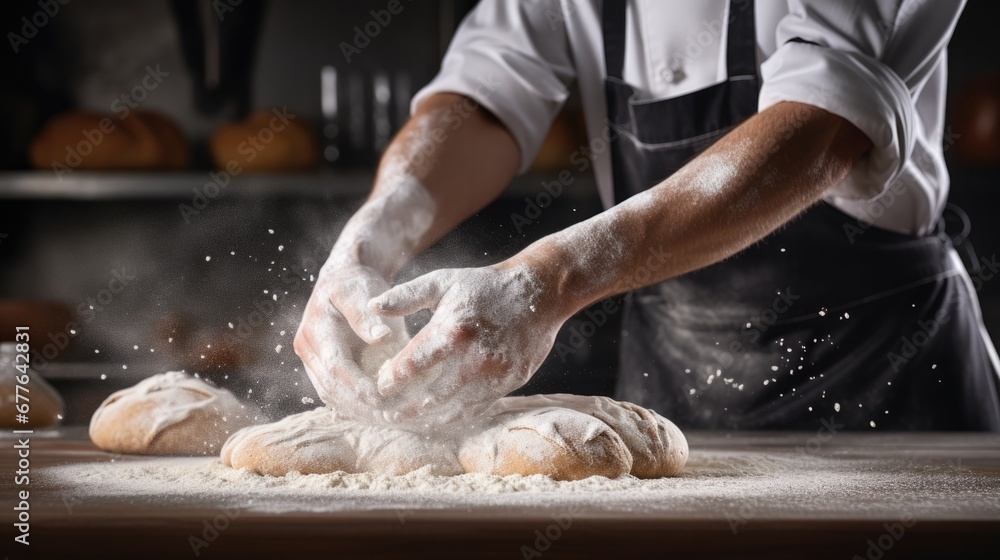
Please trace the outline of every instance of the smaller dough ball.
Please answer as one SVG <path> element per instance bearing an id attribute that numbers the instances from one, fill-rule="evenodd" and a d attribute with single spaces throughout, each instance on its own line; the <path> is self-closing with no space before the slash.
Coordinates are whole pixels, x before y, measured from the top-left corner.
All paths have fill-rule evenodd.
<path id="1" fill-rule="evenodd" d="M 557 480 L 577 480 L 593 476 L 615 478 L 629 473 L 632 467 L 632 456 L 622 439 L 604 423 L 589 415 L 569 409 L 556 407 L 530 408 L 502 412 L 493 417 L 490 425 L 483 431 L 466 439 L 459 449 L 459 459 L 465 471 L 505 476 L 515 474 L 528 476 L 538 474 L 550 476 Z"/>
<path id="2" fill-rule="evenodd" d="M 219 169 L 226 169 L 232 161 L 239 165 L 243 170 L 256 173 L 306 171 L 319 165 L 320 151 L 319 143 L 312 128 L 299 117 L 293 118 L 284 117 L 282 109 L 271 110 L 259 110 L 248 116 L 244 121 L 232 122 L 221 125 L 211 136 L 209 146 L 214 164 Z M 255 149 L 248 139 L 259 138 L 263 130 L 269 130 L 271 139 L 267 144 L 255 139 L 262 149 Z M 248 150 L 253 151 L 253 159 L 248 158 Z"/>
<path id="3" fill-rule="evenodd" d="M 538 409 L 545 407 L 563 407 L 587 414 L 602 421 L 621 437 L 632 456 L 633 462 L 630 474 L 639 478 L 656 478 L 672 476 L 680 472 L 686 463 L 689 450 L 687 440 L 679 428 L 667 419 L 653 411 L 628 402 L 620 402 L 607 397 L 566 394 L 553 394 L 503 398 L 491 409 L 496 412 Z"/>
<path id="4" fill-rule="evenodd" d="M 132 387 L 115 392 L 98 407 L 91 420 L 89 432 L 93 443 L 103 450 L 121 453 L 161 455 L 215 455 L 231 434 L 258 421 L 267 421 L 256 405 L 241 402 L 229 392 L 182 372 L 168 372 L 145 379 Z"/>
<path id="5" fill-rule="evenodd" d="M 433 474 L 443 476 L 461 474 L 462 470 L 457 458 L 454 444 L 405 431 L 381 426 L 371 426 L 351 421 L 336 419 L 336 414 L 328 408 L 319 408 L 293 415 L 274 423 L 246 428 L 234 434 L 223 446 L 221 456 L 223 463 L 235 469 L 246 468 L 261 475 L 282 476 L 294 471 L 304 474 L 323 474 L 341 471 L 351 473 L 374 472 L 389 475 L 403 475 L 425 467 Z"/>

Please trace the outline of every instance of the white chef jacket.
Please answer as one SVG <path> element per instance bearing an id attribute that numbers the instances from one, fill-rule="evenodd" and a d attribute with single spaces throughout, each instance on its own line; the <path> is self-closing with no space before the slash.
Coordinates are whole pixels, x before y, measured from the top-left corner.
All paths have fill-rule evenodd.
<path id="1" fill-rule="evenodd" d="M 946 47 L 964 5 L 964 0 L 758 0 L 755 4 L 756 37 L 762 82 L 758 106 L 761 111 L 781 101 L 795 101 L 823 108 L 852 122 L 872 140 L 873 148 L 842 183 L 825 193 L 827 201 L 856 218 L 896 232 L 920 235 L 928 232 L 937 221 L 946 202 L 949 180 L 943 157 Z M 521 151 L 522 173 L 530 165 L 574 82 L 578 83 L 589 135 L 593 139 L 607 133 L 600 0 L 482 0 L 462 23 L 449 48 L 438 75 L 414 97 L 413 108 L 434 92 L 452 92 L 469 96 L 494 113 L 513 135 Z M 729 0 L 628 0 L 624 78 L 643 99 L 671 98 L 724 82 Z M 610 150 L 597 150 L 593 163 L 602 200 L 609 205 L 613 198 Z"/>

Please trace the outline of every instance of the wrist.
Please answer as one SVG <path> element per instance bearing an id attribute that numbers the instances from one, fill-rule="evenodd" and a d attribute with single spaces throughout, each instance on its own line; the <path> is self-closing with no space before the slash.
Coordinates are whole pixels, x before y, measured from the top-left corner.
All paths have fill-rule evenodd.
<path id="1" fill-rule="evenodd" d="M 538 296 L 534 301 L 535 312 L 552 318 L 560 324 L 588 304 L 575 281 L 577 273 L 569 259 L 564 258 L 559 247 L 552 243 L 544 243 L 540 241 L 533 244 L 507 260 L 497 265 L 498 269 L 517 270 L 526 270 L 537 287 Z"/>
<path id="2" fill-rule="evenodd" d="M 346 225 L 341 236 L 344 240 L 343 249 L 353 263 L 373 269 L 388 280 L 418 252 L 432 229 L 436 215 L 437 204 L 417 178 L 405 172 L 395 175 L 382 169 L 377 184 L 371 196 Z"/>
<path id="3" fill-rule="evenodd" d="M 561 312 L 567 318 L 591 304 L 605 298 L 634 288 L 635 279 L 629 272 L 635 249 L 630 242 L 628 232 L 635 229 L 635 224 L 629 224 L 621 208 L 616 208 L 548 236 L 534 243 L 514 258 L 536 270 L 552 297 L 560 302 Z"/>
<path id="4" fill-rule="evenodd" d="M 399 230 L 406 225 L 386 213 L 384 201 L 369 201 L 348 221 L 333 247 L 329 261 L 332 265 L 365 267 L 373 270 L 387 280 L 391 279 L 399 269 L 403 267 L 413 255 L 415 248 L 413 240 L 404 235 L 399 235 Z"/>

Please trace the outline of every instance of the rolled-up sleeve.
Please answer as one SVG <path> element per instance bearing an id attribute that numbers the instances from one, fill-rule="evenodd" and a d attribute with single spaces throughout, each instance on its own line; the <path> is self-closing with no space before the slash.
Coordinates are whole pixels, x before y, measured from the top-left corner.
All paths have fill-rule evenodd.
<path id="1" fill-rule="evenodd" d="M 521 154 L 521 172 L 526 171 L 536 156 L 551 124 L 568 96 L 574 74 L 565 31 L 565 21 L 560 0 L 483 0 L 463 21 L 450 45 L 437 76 L 414 97 L 411 107 L 413 111 L 422 101 L 436 93 L 450 92 L 467 96 L 486 108 L 500 120 L 516 140 Z"/>
<path id="2" fill-rule="evenodd" d="M 920 133 L 914 107 L 916 98 L 950 38 L 965 2 L 949 0 L 845 0 L 834 2 L 827 0 L 790 0 L 788 13 L 776 27 L 778 50 L 762 65 L 763 84 L 758 102 L 761 111 L 782 101 L 794 101 L 818 107 L 838 115 L 855 125 L 871 140 L 873 147 L 869 154 L 857 164 L 845 181 L 829 192 L 833 196 L 862 200 L 875 198 L 887 188 L 902 170 Z"/>

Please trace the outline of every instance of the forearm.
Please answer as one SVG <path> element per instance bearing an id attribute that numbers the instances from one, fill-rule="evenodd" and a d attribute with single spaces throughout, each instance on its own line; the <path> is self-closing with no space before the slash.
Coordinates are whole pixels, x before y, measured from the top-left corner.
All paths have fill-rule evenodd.
<path id="1" fill-rule="evenodd" d="M 594 301 L 689 272 L 725 259 L 766 236 L 816 201 L 829 188 L 843 181 L 857 159 L 871 146 L 869 140 L 849 122 L 820 109 L 798 103 L 781 103 L 749 119 L 667 180 L 601 214 L 533 244 L 510 262 L 512 266 L 527 264 L 542 277 L 555 295 L 562 315 L 568 316 Z"/>
<path id="2" fill-rule="evenodd" d="M 389 146 L 380 164 L 372 194 L 363 206 L 349 221 L 337 242 L 335 253 L 376 270 L 388 279 L 410 258 L 432 244 L 449 231 L 497 197 L 515 175 L 520 159 L 518 147 L 508 131 L 491 115 L 468 98 L 453 94 L 437 94 L 423 103 Z"/>

